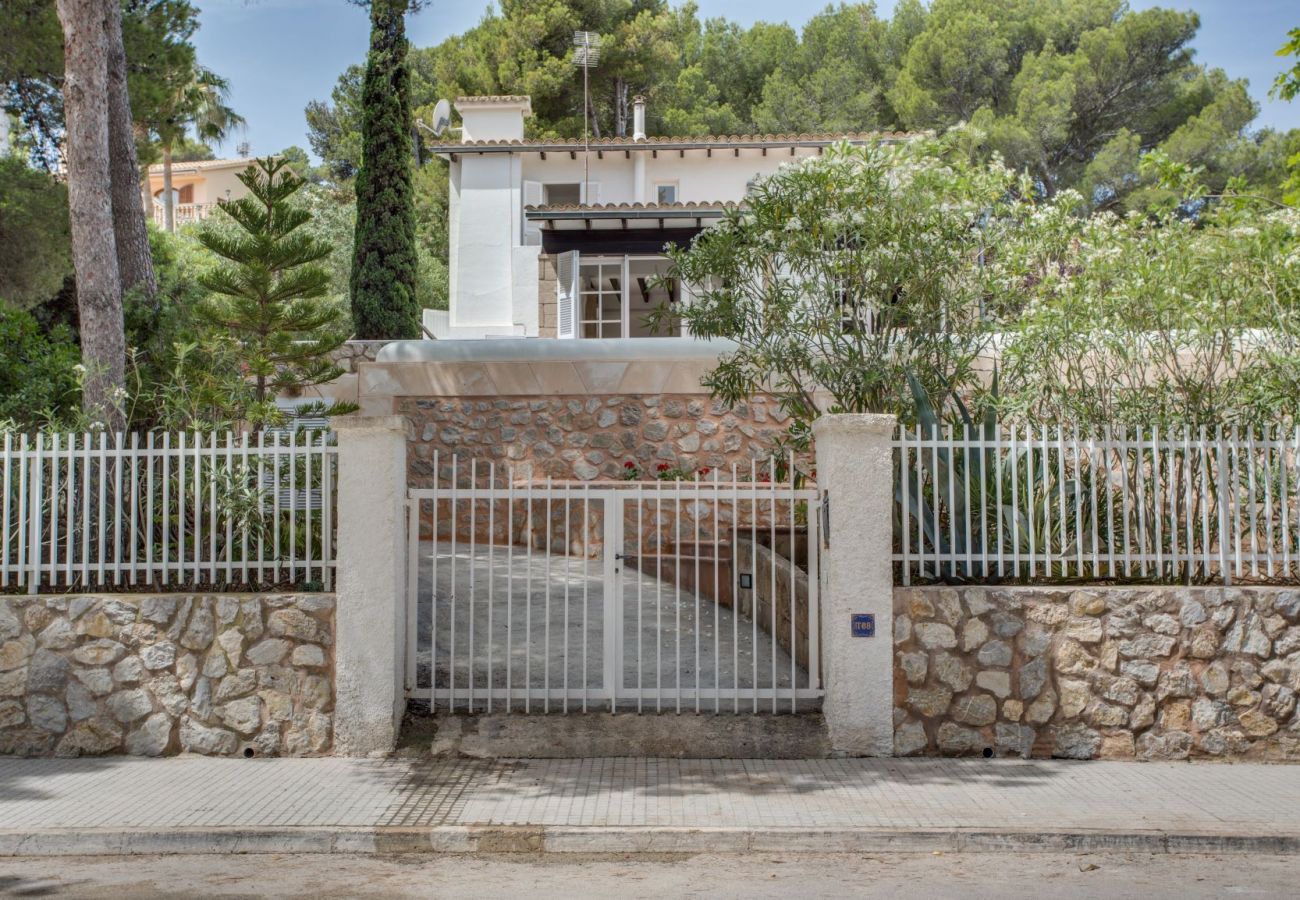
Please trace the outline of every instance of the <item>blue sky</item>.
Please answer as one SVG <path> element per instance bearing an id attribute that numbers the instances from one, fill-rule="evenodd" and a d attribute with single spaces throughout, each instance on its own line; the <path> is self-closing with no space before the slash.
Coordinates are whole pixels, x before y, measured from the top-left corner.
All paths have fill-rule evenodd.
<path id="1" fill-rule="evenodd" d="M 308 149 L 303 108 L 311 99 L 327 99 L 336 79 L 348 64 L 363 61 L 368 39 L 366 12 L 341 0 L 198 0 L 202 26 L 195 38 L 201 62 L 231 80 L 234 106 L 249 122 L 242 139 L 248 140 L 254 153 L 276 152 L 293 143 Z M 1289 103 L 1268 100 L 1266 91 L 1283 63 L 1274 53 L 1290 28 L 1300 26 L 1300 8 L 1294 0 L 1129 0 L 1134 8 L 1161 6 L 1196 9 L 1203 23 L 1195 44 L 1199 60 L 1250 80 L 1252 94 L 1263 106 L 1257 124 L 1281 128 L 1300 127 L 1300 100 Z M 475 25 L 490 4 L 484 0 L 434 0 L 428 9 L 410 19 L 408 32 L 415 45 L 428 46 Z M 797 28 L 825 4 L 819 1 L 797 4 L 784 0 L 697 0 L 701 17 L 723 16 L 746 24 L 759 20 L 788 22 Z M 888 15 L 895 0 L 877 0 L 881 15 Z M 221 149 L 231 153 L 234 140 Z"/>

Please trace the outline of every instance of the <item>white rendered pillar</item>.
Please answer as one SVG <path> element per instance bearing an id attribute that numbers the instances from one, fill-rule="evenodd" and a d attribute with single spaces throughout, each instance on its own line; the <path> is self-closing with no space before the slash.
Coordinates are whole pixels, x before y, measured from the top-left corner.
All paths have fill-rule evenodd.
<path id="1" fill-rule="evenodd" d="M 845 756 L 891 756 L 893 751 L 893 582 L 892 564 L 893 476 L 891 441 L 897 423 L 893 415 L 842 414 L 822 416 L 813 424 L 818 482 L 829 501 L 821 563 L 822 592 L 821 641 L 825 687 L 823 709 L 833 754 Z M 864 616 L 874 616 L 874 636 L 859 636 L 866 630 Z"/>
<path id="2" fill-rule="evenodd" d="M 390 415 L 370 417 L 340 417 L 331 422 L 338 436 L 338 465 L 335 681 L 335 752 L 346 757 L 389 753 L 395 746 L 405 703 L 403 676 L 403 649 L 405 644 L 406 450 L 406 425 L 403 417 Z"/>

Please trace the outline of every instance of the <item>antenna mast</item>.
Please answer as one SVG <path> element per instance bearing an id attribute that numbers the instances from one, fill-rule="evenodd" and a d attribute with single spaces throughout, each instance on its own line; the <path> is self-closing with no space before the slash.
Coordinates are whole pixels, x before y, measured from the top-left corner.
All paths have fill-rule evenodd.
<path id="1" fill-rule="evenodd" d="M 587 31 L 575 31 L 573 37 L 574 50 L 573 64 L 583 70 L 583 108 L 582 112 L 584 125 L 584 166 L 583 203 L 589 202 L 589 109 L 589 70 L 598 66 L 600 51 L 600 35 Z"/>

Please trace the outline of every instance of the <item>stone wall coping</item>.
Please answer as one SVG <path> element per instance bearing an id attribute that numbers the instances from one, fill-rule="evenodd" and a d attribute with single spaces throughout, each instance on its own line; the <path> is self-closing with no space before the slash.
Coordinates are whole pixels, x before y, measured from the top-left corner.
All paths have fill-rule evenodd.
<path id="1" fill-rule="evenodd" d="M 736 349 L 736 343 L 725 340 L 707 340 L 688 338 L 657 337 L 590 340 L 549 340 L 522 338 L 443 340 L 407 340 L 389 342 L 378 355 L 376 363 L 480 362 L 581 361 L 592 360 L 624 362 L 637 360 L 662 361 L 689 359 L 715 359 L 721 354 Z"/>
<path id="2" fill-rule="evenodd" d="M 814 438 L 826 435 L 852 435 L 859 434 L 873 436 L 891 436 L 897 424 L 897 418 L 891 414 L 861 413 L 846 413 L 842 414 L 825 414 L 816 419 L 813 424 Z"/>
<path id="3" fill-rule="evenodd" d="M 398 415 L 352 416 L 339 416 L 330 421 L 334 431 L 360 431 L 365 430 L 406 432 L 406 419 Z"/>

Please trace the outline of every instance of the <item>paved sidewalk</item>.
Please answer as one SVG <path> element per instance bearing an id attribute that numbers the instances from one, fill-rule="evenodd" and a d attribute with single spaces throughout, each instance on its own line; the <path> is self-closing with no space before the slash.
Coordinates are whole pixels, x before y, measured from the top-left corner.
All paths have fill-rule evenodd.
<path id="1" fill-rule="evenodd" d="M 599 852 L 660 851 L 729 852 L 772 848 L 817 850 L 1110 849 L 1300 852 L 1300 766 L 957 760 L 812 760 L 808 761 L 613 759 L 489 761 L 470 760 L 226 759 L 191 757 L 157 760 L 119 758 L 84 760 L 0 759 L 0 855 L 85 853 L 537 850 Z"/>

